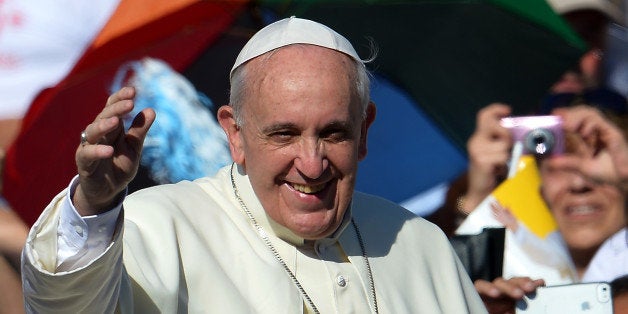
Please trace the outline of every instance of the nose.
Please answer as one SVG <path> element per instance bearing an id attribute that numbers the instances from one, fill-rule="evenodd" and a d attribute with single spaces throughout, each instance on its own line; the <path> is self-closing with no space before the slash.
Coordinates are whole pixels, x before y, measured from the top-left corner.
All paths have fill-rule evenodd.
<path id="1" fill-rule="evenodd" d="M 572 193 L 577 194 L 586 193 L 592 190 L 593 188 L 593 183 L 582 175 L 575 172 L 571 172 L 571 175 L 568 182 L 569 182 L 569 191 Z"/>
<path id="2" fill-rule="evenodd" d="M 328 166 L 329 162 L 326 155 L 325 143 L 314 138 L 303 138 L 300 145 L 299 151 L 294 162 L 296 168 L 302 175 L 309 179 L 316 179 L 322 176 Z"/>

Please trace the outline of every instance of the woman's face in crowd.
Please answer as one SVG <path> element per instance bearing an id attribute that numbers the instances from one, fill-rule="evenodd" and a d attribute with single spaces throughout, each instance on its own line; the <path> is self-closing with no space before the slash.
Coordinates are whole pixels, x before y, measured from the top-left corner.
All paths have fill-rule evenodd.
<path id="1" fill-rule="evenodd" d="M 626 213 L 625 209 L 626 197 L 617 186 L 599 182 L 594 182 L 584 176 L 574 169 L 559 165 L 553 157 L 540 161 L 540 172 L 543 184 L 541 191 L 557 223 L 559 229 L 569 249 L 583 251 L 596 250 L 608 238 L 626 225 Z M 611 159 L 605 152 L 601 152 L 595 156 L 600 171 L 613 171 Z M 577 158 L 585 158 L 586 154 L 573 147 L 567 150 L 570 155 Z"/>

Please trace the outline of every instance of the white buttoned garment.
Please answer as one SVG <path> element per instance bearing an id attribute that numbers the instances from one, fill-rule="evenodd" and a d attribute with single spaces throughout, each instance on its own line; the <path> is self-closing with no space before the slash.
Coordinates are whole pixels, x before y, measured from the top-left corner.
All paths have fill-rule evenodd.
<path id="1" fill-rule="evenodd" d="M 25 249 L 23 276 L 27 309 L 32 312 L 112 312 L 116 307 L 123 313 L 185 313 L 189 312 L 254 313 L 295 313 L 310 312 L 299 291 L 260 237 L 235 197 L 229 174 L 229 167 L 225 167 L 215 177 L 149 188 L 128 196 L 124 202 L 124 222 L 119 223 L 112 242 L 104 247 L 102 252 L 79 267 L 55 273 L 57 240 L 56 222 L 68 190 L 58 195 L 32 228 Z M 314 241 L 305 241 L 267 217 L 242 169 L 235 172 L 235 182 L 246 205 L 321 313 L 368 313 L 373 311 L 369 288 L 368 271 L 351 218 L 355 221 L 363 240 L 372 272 L 379 313 L 483 313 L 487 311 L 444 234 L 434 225 L 391 202 L 356 191 L 342 226 L 330 237 Z"/>

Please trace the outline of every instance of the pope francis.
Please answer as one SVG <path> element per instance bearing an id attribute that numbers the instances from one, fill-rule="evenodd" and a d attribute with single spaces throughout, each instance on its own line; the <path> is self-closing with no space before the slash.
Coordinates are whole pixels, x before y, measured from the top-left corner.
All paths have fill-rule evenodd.
<path id="1" fill-rule="evenodd" d="M 231 72 L 230 104 L 219 109 L 217 119 L 227 135 L 233 163 L 211 177 L 148 188 L 126 196 L 126 186 L 136 174 L 145 135 L 156 117 L 152 109 L 144 109 L 126 130 L 120 119 L 132 110 L 135 90 L 127 86 L 110 96 L 103 111 L 84 130 L 76 154 L 77 174 L 68 187 L 53 199 L 31 230 L 23 254 L 23 285 L 27 312 L 34 313 L 376 313 L 483 313 L 487 311 L 443 233 L 431 223 L 384 199 L 354 191 L 358 162 L 367 155 L 367 132 L 376 115 L 375 105 L 369 100 L 369 77 L 364 63 L 346 39 L 328 27 L 312 21 L 291 17 L 271 24 L 254 35 L 239 54 Z"/>

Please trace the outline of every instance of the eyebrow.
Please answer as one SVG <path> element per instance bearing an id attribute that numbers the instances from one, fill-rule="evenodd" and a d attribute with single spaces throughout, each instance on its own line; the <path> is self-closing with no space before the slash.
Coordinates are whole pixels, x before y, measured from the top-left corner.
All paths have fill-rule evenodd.
<path id="1" fill-rule="evenodd" d="M 349 121 L 344 121 L 336 120 L 338 121 L 333 121 L 326 126 L 325 129 L 330 128 L 338 128 L 350 130 L 353 128 L 353 123 Z"/>
<path id="2" fill-rule="evenodd" d="M 279 124 L 274 124 L 266 127 L 261 130 L 265 134 L 272 133 L 283 130 L 289 129 L 293 129 L 297 128 L 295 124 L 291 123 L 277 123 Z"/>
<path id="3" fill-rule="evenodd" d="M 271 125 L 262 129 L 263 133 L 266 134 L 275 132 L 288 129 L 300 129 L 297 125 L 293 123 L 285 122 L 287 123 L 280 123 Z M 351 130 L 354 124 L 348 121 L 335 120 L 326 125 L 323 130 L 331 128 L 338 128 L 342 129 Z"/>

